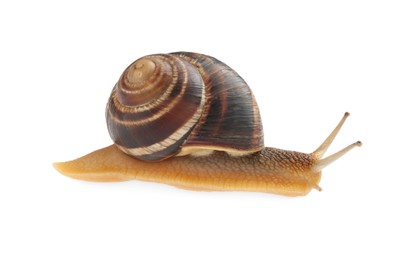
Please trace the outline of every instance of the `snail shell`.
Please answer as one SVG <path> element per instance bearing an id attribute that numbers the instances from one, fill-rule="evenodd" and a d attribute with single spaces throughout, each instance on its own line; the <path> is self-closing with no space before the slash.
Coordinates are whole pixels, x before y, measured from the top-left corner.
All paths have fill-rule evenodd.
<path id="1" fill-rule="evenodd" d="M 169 54 L 160 54 L 145 56 L 135 61 L 126 69 L 113 89 L 107 105 L 106 116 L 109 133 L 115 144 L 125 153 L 139 159 L 151 161 L 162 160 L 172 156 L 176 156 L 191 154 L 206 155 L 215 150 L 228 152 L 233 155 L 244 155 L 258 151 L 264 148 L 262 125 L 258 105 L 247 83 L 232 69 L 221 61 L 206 55 L 187 52 L 177 52 Z"/>

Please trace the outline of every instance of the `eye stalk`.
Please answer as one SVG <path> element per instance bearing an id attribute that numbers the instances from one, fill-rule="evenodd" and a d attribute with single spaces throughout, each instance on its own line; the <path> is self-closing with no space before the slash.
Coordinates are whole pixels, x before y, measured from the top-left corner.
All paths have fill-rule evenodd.
<path id="1" fill-rule="evenodd" d="M 312 153 L 314 157 L 318 159 L 316 163 L 314 168 L 318 171 L 320 171 L 330 164 L 338 159 L 355 147 L 359 147 L 362 146 L 362 142 L 358 141 L 349 145 L 337 152 L 327 157 L 323 158 L 322 158 L 329 147 L 332 143 L 335 138 L 345 122 L 350 113 L 346 112 L 343 117 L 339 123 L 323 143 Z"/>

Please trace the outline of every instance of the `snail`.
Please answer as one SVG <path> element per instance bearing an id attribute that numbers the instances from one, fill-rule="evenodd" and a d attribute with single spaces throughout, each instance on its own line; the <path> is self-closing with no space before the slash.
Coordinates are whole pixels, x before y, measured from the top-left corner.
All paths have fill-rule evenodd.
<path id="1" fill-rule="evenodd" d="M 187 52 L 149 55 L 137 60 L 127 67 L 112 90 L 106 109 L 107 127 L 114 144 L 91 153 L 73 161 L 54 163 L 54 167 L 61 173 L 69 177 L 90 181 L 116 181 L 139 180 L 163 183 L 186 189 L 209 191 L 243 191 L 264 192 L 290 196 L 300 196 L 308 194 L 312 189 L 321 190 L 319 185 L 322 169 L 352 149 L 363 144 L 358 141 L 325 158 L 323 156 L 349 115 L 345 113 L 340 122 L 322 144 L 313 153 L 304 153 L 273 148 L 264 146 L 262 123 L 257 103 L 248 85 L 233 69 L 215 58 L 202 54 Z"/>

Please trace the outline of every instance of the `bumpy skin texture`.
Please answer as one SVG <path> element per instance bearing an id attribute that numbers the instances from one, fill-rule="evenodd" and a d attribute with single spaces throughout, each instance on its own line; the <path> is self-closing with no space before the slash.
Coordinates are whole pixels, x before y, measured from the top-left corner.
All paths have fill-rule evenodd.
<path id="1" fill-rule="evenodd" d="M 215 152 L 208 156 L 198 157 L 191 156 L 175 157 L 162 161 L 153 163 L 134 159 L 124 154 L 116 146 L 112 145 L 105 148 L 98 150 L 78 159 L 67 162 L 54 164 L 55 168 L 68 177 L 91 181 L 116 181 L 139 180 L 163 183 L 186 189 L 213 191 L 249 191 L 264 192 L 290 196 L 300 196 L 308 194 L 313 188 L 317 188 L 321 177 L 321 172 L 314 171 L 314 164 L 316 160 L 312 154 L 301 153 L 272 148 L 265 148 L 261 151 L 253 154 L 241 157 L 233 157 L 224 152 Z"/>

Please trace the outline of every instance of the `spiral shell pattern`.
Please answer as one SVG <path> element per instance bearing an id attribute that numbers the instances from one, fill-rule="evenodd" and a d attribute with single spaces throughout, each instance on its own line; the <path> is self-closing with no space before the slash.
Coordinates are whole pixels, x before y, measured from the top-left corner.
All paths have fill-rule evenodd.
<path id="1" fill-rule="evenodd" d="M 111 137 L 117 146 L 126 153 L 139 159 L 152 161 L 165 159 L 175 155 L 184 155 L 200 150 L 221 150 L 233 153 L 244 154 L 257 151 L 263 148 L 263 138 L 262 127 L 258 107 L 249 87 L 237 73 L 225 64 L 212 57 L 196 53 L 181 52 L 177 53 L 149 55 L 138 59 L 126 69 L 113 89 L 107 105 L 106 114 L 108 129 Z"/>

